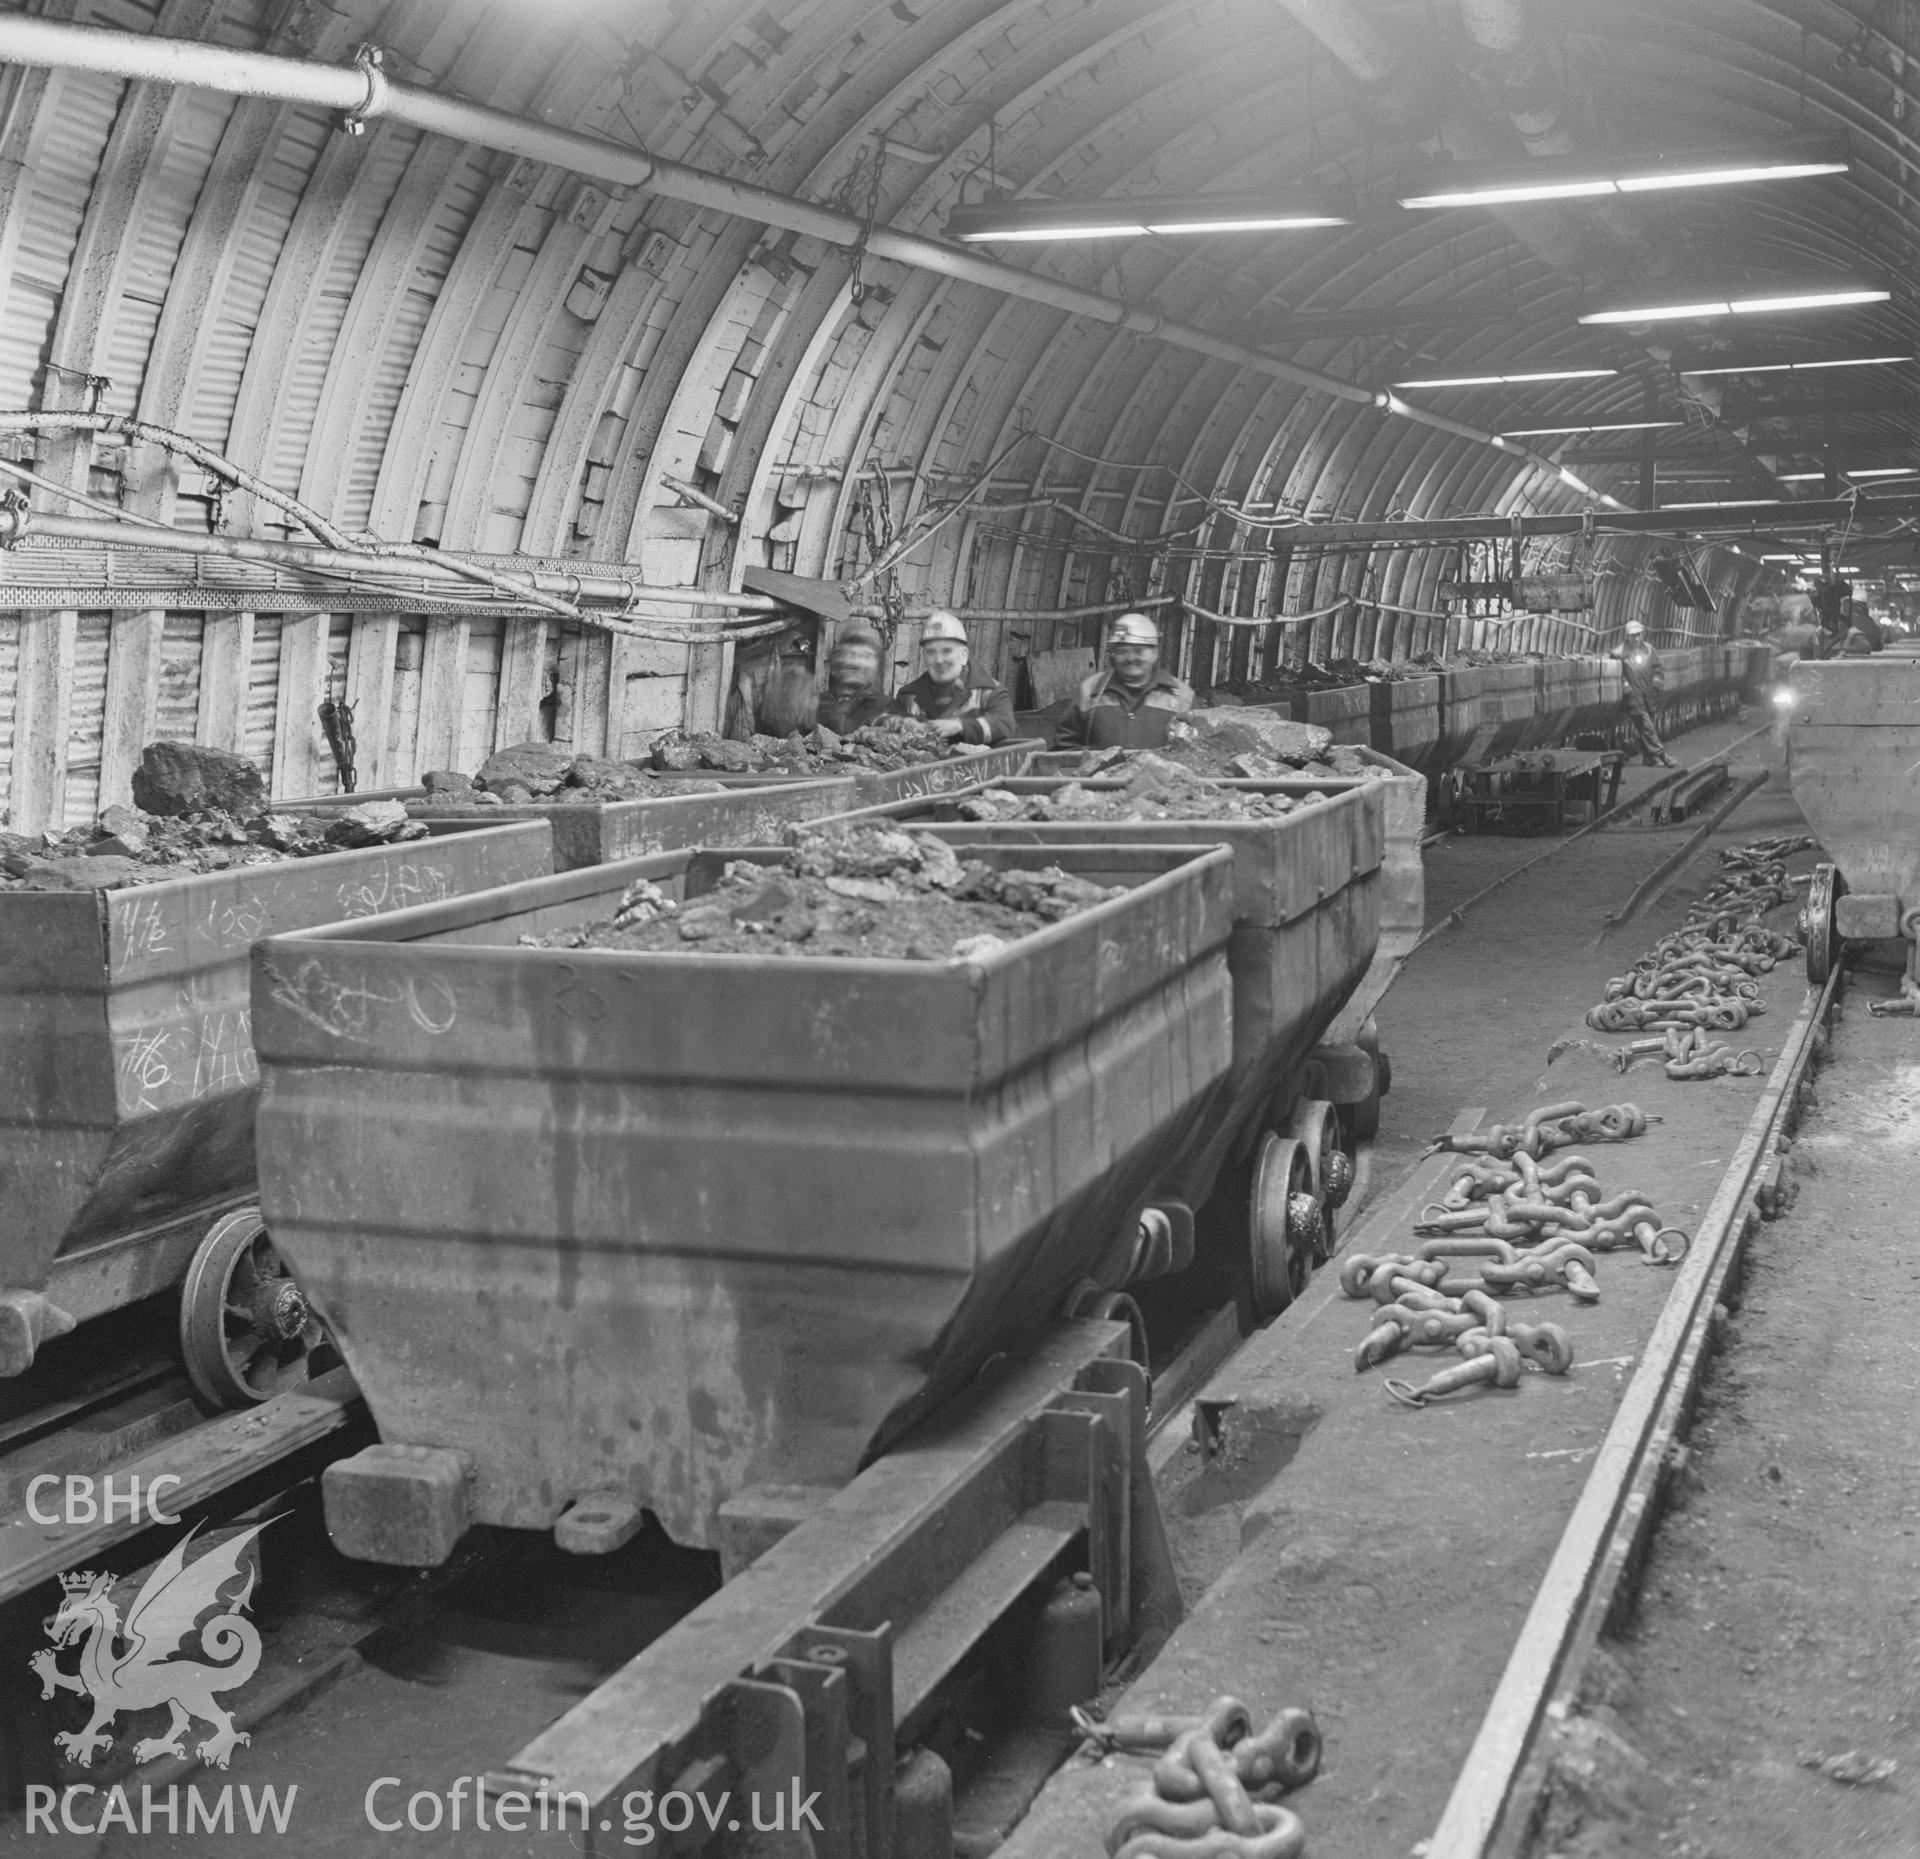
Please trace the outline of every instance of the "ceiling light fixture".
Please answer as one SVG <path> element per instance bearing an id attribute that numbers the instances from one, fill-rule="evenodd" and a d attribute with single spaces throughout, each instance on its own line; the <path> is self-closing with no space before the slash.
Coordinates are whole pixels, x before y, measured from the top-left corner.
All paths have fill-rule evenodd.
<path id="1" fill-rule="evenodd" d="M 963 243 L 1097 239 L 1152 234 L 1186 235 L 1295 230 L 1352 224 L 1347 204 L 1329 195 L 1220 195 L 1156 199 L 1098 199 L 1073 202 L 1041 199 L 1005 199 L 954 208 L 945 223 L 946 236 Z"/>
<path id="2" fill-rule="evenodd" d="M 1603 367 L 1455 376 L 1401 381 L 1394 383 L 1396 389 L 1406 390 L 1529 384 L 1567 380 L 1612 378 L 1618 374 L 1618 369 Z"/>
<path id="3" fill-rule="evenodd" d="M 1674 301 L 1594 308 L 1581 313 L 1577 320 L 1584 325 L 1631 324 L 1666 320 L 1701 319 L 1732 315 L 1753 315 L 1837 307 L 1888 301 L 1892 293 L 1884 287 L 1851 283 L 1780 291 L 1760 297 L 1690 298 Z"/>
<path id="4" fill-rule="evenodd" d="M 1846 173 L 1851 165 L 1844 136 L 1790 137 L 1769 146 L 1655 155 L 1637 160 L 1598 164 L 1589 156 L 1538 157 L 1523 163 L 1455 163 L 1435 172 L 1426 185 L 1402 195 L 1399 204 L 1411 210 L 1439 210 L 1776 181 Z"/>
<path id="5" fill-rule="evenodd" d="M 1676 357 L 1675 372 L 1705 376 L 1809 371 L 1827 369 L 1907 364 L 1917 359 L 1912 352 L 1899 353 L 1882 353 L 1795 360 L 1716 361 L 1708 365 L 1692 365 L 1683 357 Z"/>
<path id="6" fill-rule="evenodd" d="M 1666 429 L 1683 426 L 1686 422 L 1678 418 L 1605 423 L 1577 424 L 1520 429 L 1503 429 L 1502 436 L 1512 438 L 1546 437 L 1566 434 L 1570 435 Z"/>

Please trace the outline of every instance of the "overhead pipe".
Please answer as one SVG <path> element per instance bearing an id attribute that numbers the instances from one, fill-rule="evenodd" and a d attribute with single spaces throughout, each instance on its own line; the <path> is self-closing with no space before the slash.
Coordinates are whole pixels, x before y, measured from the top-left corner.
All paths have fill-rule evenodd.
<path id="1" fill-rule="evenodd" d="M 1851 497 L 1730 503 L 1710 509 L 1620 510 L 1590 515 L 1580 512 L 1334 522 L 1300 521 L 1276 533 L 1294 549 L 1440 544 L 1508 539 L 1517 531 L 1523 537 L 1599 534 L 1649 534 L 1681 537 L 1801 533 L 1813 528 L 1854 524 L 1853 547 L 1866 547 L 1889 538 L 1862 534 L 1857 526 L 1866 514 L 1903 523 L 1920 517 L 1920 493 L 1895 493 L 1857 499 Z"/>
<path id="2" fill-rule="evenodd" d="M 12 549 L 22 538 L 225 559 L 335 577 L 349 576 L 373 583 L 405 570 L 431 582 L 456 583 L 445 590 L 451 596 L 470 588 L 479 573 L 497 593 L 542 605 L 551 596 L 573 602 L 586 598 L 625 606 L 710 607 L 750 615 L 776 613 L 779 603 L 771 598 L 686 587 L 652 586 L 622 577 L 526 569 L 502 571 L 463 556 L 437 550 L 409 556 L 326 549 L 298 543 L 202 534 L 161 525 L 55 516 L 37 511 L 14 511 L 0 529 L 0 549 Z M 568 604 L 558 616 L 598 624 L 603 617 Z M 644 616 L 657 625 L 665 616 Z M 7 578 L 0 568 L 0 589 Z"/>
<path id="3" fill-rule="evenodd" d="M 983 257 L 941 241 L 866 222 L 851 214 L 647 154 L 600 138 L 401 83 L 388 77 L 371 47 L 352 66 L 335 66 L 195 42 L 78 26 L 11 13 L 0 16 L 0 63 L 85 71 L 131 80 L 185 85 L 339 111 L 345 128 L 357 134 L 370 121 L 386 120 L 561 168 L 611 185 L 638 189 L 773 226 L 1136 333 L 1205 357 L 1474 440 L 1554 475 L 1581 494 L 1616 508 L 1626 506 L 1566 472 L 1541 453 L 1354 383 L 1218 338 L 1137 306 Z"/>

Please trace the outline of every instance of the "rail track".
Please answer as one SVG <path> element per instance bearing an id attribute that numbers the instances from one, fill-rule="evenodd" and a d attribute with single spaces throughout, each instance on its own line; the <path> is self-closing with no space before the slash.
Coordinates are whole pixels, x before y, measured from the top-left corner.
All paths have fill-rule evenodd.
<path id="1" fill-rule="evenodd" d="M 1715 1314 L 1754 1223 L 1777 1188 L 1782 1143 L 1844 983 L 1839 971 L 1799 1012 L 1668 1297 L 1437 1828 L 1429 1852 L 1519 1859 L 1552 1780 L 1553 1734 L 1577 1708 L 1583 1658 L 1617 1612 L 1658 1511 L 1661 1483 L 1713 1339 Z M 999 1532 L 892 1646 L 890 1733 L 912 1742 L 946 1719 L 965 1719 L 948 1694 L 980 1683 L 981 1662 L 1006 1653 L 985 1626 L 1032 1588 L 1035 1569 L 1066 1565 L 1093 1524 L 1092 1512 L 1046 1514 L 1065 1500 L 1014 1488 L 1032 1470 L 1036 1413 L 1047 1438 L 1112 1430 L 1136 1469 L 1125 1503 L 1143 1503 L 1146 1448 L 1191 1413 L 1182 1403 L 1243 1341 L 1244 1316 L 1222 1307 L 1187 1329 L 1163 1372 L 1149 1419 L 1144 1394 L 1117 1360 L 1121 1339 L 1090 1323 L 1011 1376 L 915 1467 L 900 1453 L 888 1502 L 903 1570 L 936 1516 L 952 1528 L 956 1490 L 977 1506 L 986 1484 L 1008 1477 Z M 305 1503 L 306 1553 L 320 1555 L 308 1492 L 320 1462 L 366 1434 L 350 1384 L 336 1374 L 254 1411 L 193 1427 L 112 1464 L 119 1475 L 170 1476 L 169 1508 L 214 1530 Z M 618 1851 L 631 1830 L 610 1807 L 645 1765 L 635 1757 L 650 1735 L 678 1765 L 659 1779 L 681 1781 L 706 1761 L 714 1778 L 729 1773 L 723 1755 L 685 1756 L 653 1695 L 635 1725 L 619 1667 L 667 1625 L 658 1609 L 642 1625 L 625 1622 L 584 1660 L 575 1644 L 542 1667 L 526 1640 L 516 1656 L 588 1697 L 514 1753 L 509 1735 L 476 1742 L 469 1761 L 494 1794 L 587 1791 L 602 1822 L 589 1837 Z M 854 1671 L 842 1721 L 857 1724 L 861 1691 L 879 1681 L 886 1661 L 861 1669 L 860 1631 L 827 1621 L 847 1565 L 874 1566 L 876 1510 L 850 1512 L 836 1562 L 814 1542 L 784 1567 L 805 1566 L 812 1590 L 771 1594 L 764 1579 L 714 1589 L 700 1561 L 643 1538 L 626 1552 L 618 1581 L 644 1583 L 647 1557 L 669 1564 L 683 1621 L 725 1621 L 738 1638 L 740 1672 L 815 1666 Z M 369 1667 L 388 1672 L 396 1628 L 431 1640 L 434 1606 L 526 1577 L 525 1545 L 482 1539 L 425 1588 L 369 1577 L 355 1630 L 303 1649 L 264 1677 L 239 1720 L 271 1744 L 277 1715 Z M 97 1558 L 136 1573 L 163 1539 L 123 1512 L 119 1518 L 46 1525 L 16 1516 L 0 1534 L 0 1608 L 11 1606 L 16 1625 L 52 1575 Z M 66 1429 L 180 1399 L 179 1385 L 153 1360 L 71 1392 L 0 1430 L 0 1455 L 43 1445 Z M 1169 1571 L 1139 1564 L 1140 1535 L 1111 1519 L 1106 1552 L 1131 1544 L 1136 1609 L 1151 1612 Z M 1067 1745 L 1026 1732 L 1009 1766 L 1027 1771 L 1012 1793 L 1032 1792 Z M 830 1839 L 823 1850 L 866 1853 L 874 1816 L 848 1804 L 845 1840 Z M 404 1830 L 394 1850 L 466 1851 L 448 1828 Z M 32 1774 L 72 1786 L 80 1772 L 39 1761 L 7 1772 L 16 1798 Z M 183 1780 L 190 1761 L 121 1772 L 125 1783 Z M 564 1586 L 575 1573 L 547 1547 L 538 1578 Z M 328 1809 L 349 1827 L 367 1808 L 357 1793 Z M 811 1776 L 818 1759 L 803 1733 L 786 1751 Z M 710 1702 L 692 1674 L 687 1708 L 704 1723 Z M 810 1612 L 815 1643 L 795 1651 L 792 1628 Z M 976 1828 L 1012 1812 L 1004 1800 L 974 1814 Z M 445 1704 L 465 1681 L 458 1674 L 435 1700 Z"/>

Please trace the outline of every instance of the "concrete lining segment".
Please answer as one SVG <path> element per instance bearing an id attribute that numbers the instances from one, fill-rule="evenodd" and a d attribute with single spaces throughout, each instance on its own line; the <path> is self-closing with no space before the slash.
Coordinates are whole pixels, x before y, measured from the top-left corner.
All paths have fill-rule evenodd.
<path id="1" fill-rule="evenodd" d="M 1418 1413 L 1395 1408 L 1381 1390 L 1382 1370 L 1356 1375 L 1351 1359 L 1370 1307 L 1345 1300 L 1329 1273 L 1198 1395 L 1219 1438 L 1211 1458 L 1177 1452 L 1160 1484 L 1170 1530 L 1185 1564 L 1217 1577 L 1152 1667 L 1110 1709 L 1192 1712 L 1223 1691 L 1242 1696 L 1259 1722 L 1283 1705 L 1310 1704 L 1319 1714 L 1329 1750 L 1323 1775 L 1294 1799 L 1317 1859 L 1403 1854 L 1434 1828 L 1675 1276 L 1640 1264 L 1637 1252 L 1600 1259 L 1601 1304 L 1587 1309 L 1560 1295 L 1513 1302 L 1517 1321 L 1560 1321 L 1576 1341 L 1577 1367 L 1564 1381 L 1529 1375 L 1512 1394 L 1476 1392 Z M 1634 1143 L 1585 1147 L 1605 1188 L 1644 1187 L 1667 1221 L 1692 1229 L 1703 1216 L 1766 1081 L 1671 1082 L 1646 1061 L 1624 1080 L 1582 1047 L 1541 1072 L 1542 1025 L 1497 1077 L 1459 1082 L 1507 1116 L 1555 1099 L 1631 1100 L 1666 1120 Z M 1120 1800 L 1147 1781 L 1144 1759 L 1079 1761 L 1056 1776 L 1003 1852 L 1003 1859 L 1039 1859 L 1090 1849 Z M 1428 1160 L 1345 1240 L 1341 1252 L 1403 1250 L 1411 1237 L 1406 1216 L 1445 1175 L 1449 1157 Z M 1798 964 L 1788 961 L 1762 983 L 1770 1011 L 1746 1032 L 1772 1059 L 1802 997 Z M 1631 951 L 1561 953 L 1569 1015 Z M 1765 796 L 1740 816 L 1730 840 L 1797 828 L 1786 797 Z M 1450 1358 L 1421 1353 L 1391 1366 L 1416 1383 Z M 1667 900 L 1643 928 L 1649 942 L 1678 910 Z M 1481 1011 L 1506 985 L 1491 973 Z M 1573 1036 L 1612 1047 L 1581 1025 Z"/>

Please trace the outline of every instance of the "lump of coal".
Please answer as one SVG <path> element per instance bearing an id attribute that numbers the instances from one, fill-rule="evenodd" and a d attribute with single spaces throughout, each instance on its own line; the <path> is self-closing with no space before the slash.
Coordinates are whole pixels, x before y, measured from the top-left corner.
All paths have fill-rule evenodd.
<path id="1" fill-rule="evenodd" d="M 562 786 L 575 759 L 571 751 L 546 742 L 526 741 L 497 751 L 484 762 L 474 778 L 476 785 L 495 792 L 503 792 L 511 785 L 518 785 L 534 798 L 550 796 Z"/>
<path id="2" fill-rule="evenodd" d="M 631 887 L 611 920 L 520 939 L 529 946 L 771 956 L 788 955 L 926 961 L 977 960 L 1034 931 L 1122 894 L 1054 868 L 998 870 L 982 861 L 962 862 L 945 841 L 889 826 L 863 825 L 806 832 L 780 868 L 742 859 L 727 865 L 716 888 L 682 905 L 630 911 Z"/>
<path id="3" fill-rule="evenodd" d="M 1291 721 L 1269 710 L 1241 708 L 1226 710 L 1193 710 L 1173 720 L 1167 752 L 1170 757 L 1214 775 L 1225 774 L 1234 755 L 1254 753 L 1297 769 L 1324 758 L 1332 743 L 1331 733 L 1321 726 Z"/>
<path id="4" fill-rule="evenodd" d="M 180 741 L 164 740 L 147 744 L 132 778 L 132 794 L 135 806 L 145 813 L 168 817 L 219 811 L 244 819 L 260 813 L 265 801 L 265 786 L 257 767 L 245 757 L 225 750 Z"/>
<path id="5" fill-rule="evenodd" d="M 346 809 L 331 818 L 326 829 L 326 838 L 334 847 L 356 849 L 377 845 L 399 843 L 428 836 L 427 826 L 410 818 L 404 805 L 397 801 L 369 801 Z"/>

